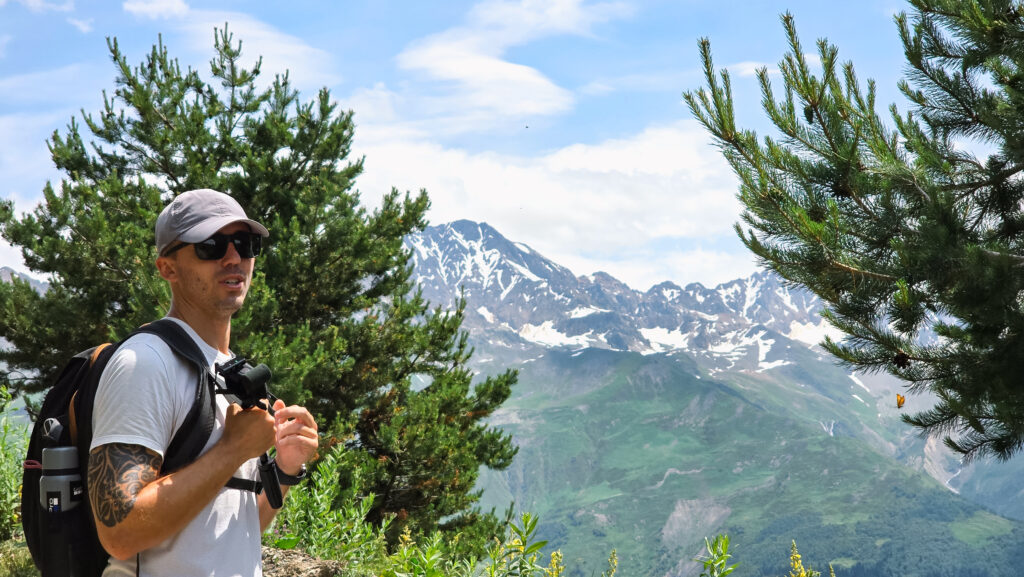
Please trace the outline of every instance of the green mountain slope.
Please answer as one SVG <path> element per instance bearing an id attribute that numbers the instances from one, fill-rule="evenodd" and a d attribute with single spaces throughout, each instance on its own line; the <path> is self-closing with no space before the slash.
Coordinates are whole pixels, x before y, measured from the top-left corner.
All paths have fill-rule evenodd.
<path id="1" fill-rule="evenodd" d="M 542 358 L 523 364 L 519 387 L 493 422 L 513 433 L 521 451 L 509 471 L 485 476 L 486 502 L 499 507 L 514 499 L 518 508 L 541 515 L 541 534 L 583 575 L 600 574 L 610 549 L 618 549 L 621 576 L 697 575 L 691 558 L 701 552 L 704 537 L 727 531 L 733 538 L 739 576 L 786 574 L 790 541 L 796 540 L 805 559 L 818 569 L 831 560 L 841 575 L 968 575 L 1011 576 L 1024 566 L 1024 525 L 995 515 L 953 493 L 922 470 L 899 463 L 899 445 L 891 440 L 908 431 L 894 415 L 880 415 L 874 399 L 861 389 L 860 401 L 854 395 L 858 385 L 829 363 L 816 360 L 814 352 L 801 348 L 787 352 L 792 363 L 761 373 L 738 366 L 712 376 L 687 355 L 651 355 L 596 349 L 573 352 L 547 351 Z"/>

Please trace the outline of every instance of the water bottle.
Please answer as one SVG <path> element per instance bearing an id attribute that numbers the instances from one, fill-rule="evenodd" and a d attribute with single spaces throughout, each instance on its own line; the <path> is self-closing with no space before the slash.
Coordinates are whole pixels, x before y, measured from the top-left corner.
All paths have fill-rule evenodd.
<path id="1" fill-rule="evenodd" d="M 84 488 L 80 473 L 77 446 L 52 446 L 42 448 L 42 468 L 39 483 L 39 503 L 47 513 L 47 537 L 53 551 L 58 553 L 44 557 L 40 566 L 41 574 L 47 577 L 78 577 L 80 570 L 76 561 L 76 549 L 81 543 L 81 535 L 76 533 L 74 521 L 68 517 L 68 513 L 81 514 L 77 509 L 84 499 Z M 62 427 L 56 419 L 49 419 L 44 424 L 44 437 L 55 444 L 60 438 Z"/>
<path id="2" fill-rule="evenodd" d="M 40 486 L 39 496 L 41 506 L 49 513 L 59 513 L 72 510 L 80 504 L 84 496 L 84 489 L 79 469 L 77 446 L 43 448 L 42 453 L 42 473 L 39 480 Z"/>

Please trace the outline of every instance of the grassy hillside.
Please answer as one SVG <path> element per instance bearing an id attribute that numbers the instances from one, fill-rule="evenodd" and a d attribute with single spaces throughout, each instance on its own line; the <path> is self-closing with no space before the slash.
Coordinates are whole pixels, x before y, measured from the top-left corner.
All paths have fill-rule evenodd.
<path id="1" fill-rule="evenodd" d="M 521 450 L 509 472 L 486 477 L 486 501 L 498 507 L 513 499 L 519 508 L 541 515 L 541 535 L 578 567 L 577 575 L 599 574 L 599 563 L 613 547 L 618 550 L 622 575 L 696 575 L 690 559 L 701 551 L 704 537 L 727 531 L 734 539 L 735 559 L 743 564 L 734 575 L 785 574 L 790 542 L 795 539 L 812 567 L 834 561 L 840 575 L 1017 575 L 1024 558 L 1024 527 L 967 502 L 921 471 L 903 465 L 892 457 L 896 447 L 886 439 L 898 431 L 896 417 L 880 417 L 873 398 L 855 399 L 849 389 L 857 386 L 842 371 L 809 373 L 806 364 L 782 366 L 773 373 L 720 373 L 713 379 L 684 354 L 672 357 L 590 349 L 575 353 L 551 352 L 523 367 L 517 391 L 494 421 L 515 435 Z"/>

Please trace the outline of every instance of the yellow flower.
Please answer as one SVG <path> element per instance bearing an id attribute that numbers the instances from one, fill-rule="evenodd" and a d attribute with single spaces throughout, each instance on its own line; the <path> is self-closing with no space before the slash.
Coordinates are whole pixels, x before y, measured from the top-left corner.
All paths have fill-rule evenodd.
<path id="1" fill-rule="evenodd" d="M 552 552 L 549 567 L 544 570 L 546 577 L 561 577 L 564 570 L 564 566 L 562 563 L 563 558 L 560 550 Z"/>

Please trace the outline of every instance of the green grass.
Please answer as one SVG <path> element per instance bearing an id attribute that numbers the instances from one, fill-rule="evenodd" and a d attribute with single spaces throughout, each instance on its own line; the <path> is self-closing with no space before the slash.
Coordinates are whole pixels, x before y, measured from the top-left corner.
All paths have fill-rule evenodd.
<path id="1" fill-rule="evenodd" d="M 953 534 L 957 539 L 969 545 L 976 546 L 982 545 L 995 537 L 1006 535 L 1014 529 L 1014 523 L 1008 520 L 985 511 L 978 511 L 968 518 L 953 522 L 950 527 Z"/>
<path id="2" fill-rule="evenodd" d="M 23 540 L 10 540 L 6 541 L 0 541 L 0 577 L 39 577 L 39 573 L 34 566 L 29 550 Z"/>
<path id="3" fill-rule="evenodd" d="M 849 558 L 841 557 L 829 561 L 829 564 L 833 566 L 833 568 L 838 569 L 847 569 L 851 568 L 857 564 L 857 560 Z"/>

